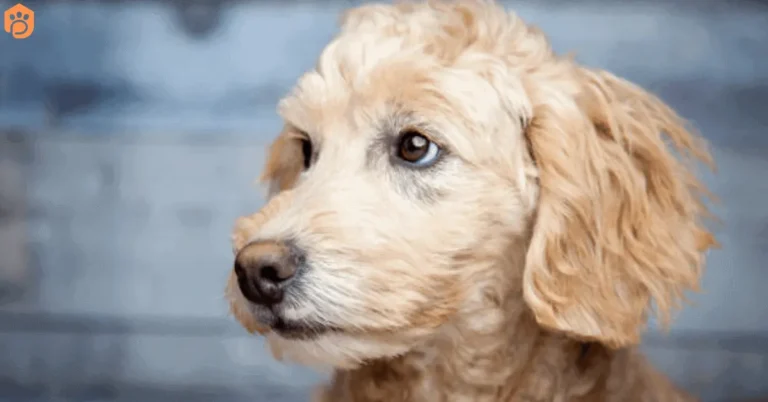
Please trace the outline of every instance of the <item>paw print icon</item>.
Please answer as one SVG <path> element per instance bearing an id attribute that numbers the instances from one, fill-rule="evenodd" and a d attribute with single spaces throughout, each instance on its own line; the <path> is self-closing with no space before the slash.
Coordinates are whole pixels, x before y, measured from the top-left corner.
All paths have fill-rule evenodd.
<path id="1" fill-rule="evenodd" d="M 8 9 L 4 13 L 4 26 L 5 32 L 10 33 L 14 39 L 23 39 L 28 37 L 33 33 L 35 26 L 35 16 L 33 11 L 22 4 L 16 4 L 16 5 Z"/>

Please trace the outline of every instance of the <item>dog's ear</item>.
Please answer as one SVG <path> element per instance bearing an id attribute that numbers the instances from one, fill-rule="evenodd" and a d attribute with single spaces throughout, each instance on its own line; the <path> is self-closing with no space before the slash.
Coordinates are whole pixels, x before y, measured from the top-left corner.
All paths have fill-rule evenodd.
<path id="1" fill-rule="evenodd" d="M 596 340 L 614 348 L 637 343 L 653 304 L 662 324 L 668 323 L 670 314 L 684 299 L 683 291 L 697 289 L 706 249 L 717 244 L 702 223 L 710 215 L 703 201 L 710 195 L 694 175 L 694 162 L 698 160 L 713 165 L 703 140 L 685 127 L 685 122 L 660 100 L 636 86 L 606 72 L 576 69 L 573 83 L 552 83 L 551 76 L 540 92 L 532 94 L 534 115 L 526 134 L 539 174 L 540 191 L 536 218 L 524 273 L 524 298 L 541 325 L 581 339 Z"/>
<path id="2" fill-rule="evenodd" d="M 260 182 L 268 185 L 268 196 L 269 198 L 282 191 L 292 188 L 298 179 L 303 167 L 303 154 L 301 144 L 295 137 L 291 136 L 287 129 L 282 134 L 277 137 L 271 145 L 268 152 L 266 165 L 259 179 Z"/>

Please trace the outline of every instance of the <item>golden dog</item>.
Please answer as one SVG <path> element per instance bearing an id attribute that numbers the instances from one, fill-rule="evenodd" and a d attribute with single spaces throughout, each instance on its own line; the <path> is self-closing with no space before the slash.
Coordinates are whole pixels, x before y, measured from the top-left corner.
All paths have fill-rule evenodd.
<path id="1" fill-rule="evenodd" d="M 712 165 L 706 146 L 668 106 L 642 89 L 607 72 L 586 68 L 553 53 L 544 34 L 496 5 L 480 1 L 364 5 L 345 14 L 339 35 L 325 48 L 315 68 L 305 74 L 278 107 L 286 127 L 271 147 L 263 179 L 270 184 L 269 202 L 258 214 L 240 219 L 233 235 L 236 257 L 227 292 L 234 314 L 247 329 L 264 333 L 276 356 L 335 369 L 333 380 L 316 395 L 321 401 L 616 401 L 676 401 L 689 399 L 634 351 L 653 305 L 664 323 L 701 277 L 704 252 L 717 243 L 705 227 L 707 191 L 694 174 L 696 159 Z"/>

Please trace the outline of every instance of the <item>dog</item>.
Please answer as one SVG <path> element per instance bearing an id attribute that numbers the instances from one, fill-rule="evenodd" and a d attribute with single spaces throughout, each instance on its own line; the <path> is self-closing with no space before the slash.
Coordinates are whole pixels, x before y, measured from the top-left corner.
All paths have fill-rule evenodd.
<path id="1" fill-rule="evenodd" d="M 366 4 L 344 13 L 339 34 L 325 47 L 316 65 L 277 106 L 285 127 L 270 148 L 262 180 L 269 186 L 268 203 L 256 214 L 238 219 L 233 234 L 235 261 L 226 289 L 234 316 L 250 331 L 263 333 L 276 358 L 333 369 L 333 378 L 314 395 L 316 401 L 497 401 L 680 401 L 693 399 L 650 365 L 636 349 L 651 313 L 664 325 L 685 300 L 685 292 L 697 289 L 707 250 L 718 245 L 707 226 L 709 192 L 696 175 L 699 166 L 715 167 L 705 141 L 667 105 L 645 90 L 606 71 L 586 67 L 553 52 L 545 35 L 496 3 L 480 1 Z"/>

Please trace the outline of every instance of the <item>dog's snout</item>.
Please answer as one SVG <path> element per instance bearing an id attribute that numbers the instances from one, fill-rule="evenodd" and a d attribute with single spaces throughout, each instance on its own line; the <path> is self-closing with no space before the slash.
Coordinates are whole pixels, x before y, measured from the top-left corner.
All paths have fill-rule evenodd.
<path id="1" fill-rule="evenodd" d="M 296 259 L 292 254 L 290 247 L 282 242 L 267 241 L 248 244 L 239 251 L 235 259 L 234 267 L 240 289 L 245 297 L 252 302 L 263 305 L 273 305 L 281 302 L 286 288 L 295 276 L 299 267 Z"/>

